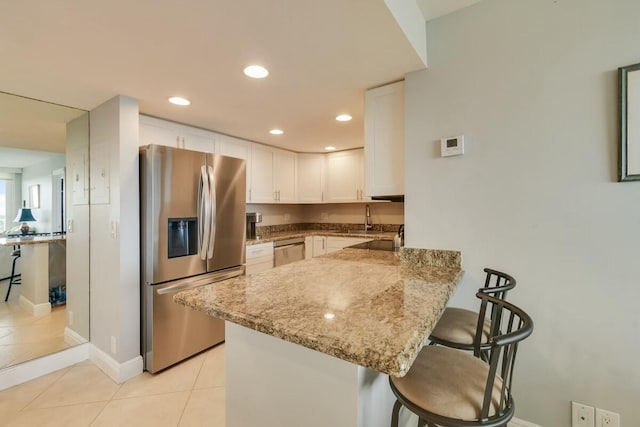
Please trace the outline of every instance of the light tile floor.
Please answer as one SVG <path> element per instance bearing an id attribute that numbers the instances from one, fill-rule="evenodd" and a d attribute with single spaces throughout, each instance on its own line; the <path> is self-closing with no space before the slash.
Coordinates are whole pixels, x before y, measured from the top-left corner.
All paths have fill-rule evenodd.
<path id="1" fill-rule="evenodd" d="M 64 331 L 66 324 L 66 306 L 54 307 L 50 314 L 35 317 L 19 307 L 20 285 L 13 285 L 8 302 L 4 301 L 9 281 L 5 280 L 0 283 L 0 369 L 62 350 L 70 346 L 64 341 Z"/>
<path id="2" fill-rule="evenodd" d="M 81 363 L 0 392 L 0 426 L 35 426 L 39 427 L 70 426 L 134 426 L 138 427 L 153 426 L 195 426 L 224 427 L 225 417 L 224 343 L 155 375 L 146 372 L 120 385 L 116 383 L 89 361 Z"/>

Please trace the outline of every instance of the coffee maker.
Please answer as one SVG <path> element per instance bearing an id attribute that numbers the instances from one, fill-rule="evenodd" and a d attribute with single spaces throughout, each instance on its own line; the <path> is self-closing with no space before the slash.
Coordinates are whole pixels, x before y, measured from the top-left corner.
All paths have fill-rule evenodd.
<path id="1" fill-rule="evenodd" d="M 262 215 L 259 211 L 254 213 L 246 213 L 246 239 L 257 239 L 256 232 L 256 224 L 262 222 Z"/>

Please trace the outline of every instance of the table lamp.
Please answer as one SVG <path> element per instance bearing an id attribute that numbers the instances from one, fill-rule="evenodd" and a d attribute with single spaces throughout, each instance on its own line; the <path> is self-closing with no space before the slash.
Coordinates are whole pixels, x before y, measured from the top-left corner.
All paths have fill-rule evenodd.
<path id="1" fill-rule="evenodd" d="M 22 207 L 24 208 L 19 209 L 18 213 L 13 222 L 22 222 L 22 226 L 20 228 L 22 235 L 28 234 L 29 230 L 29 226 L 26 222 L 35 222 L 36 220 L 33 215 L 30 208 Z"/>

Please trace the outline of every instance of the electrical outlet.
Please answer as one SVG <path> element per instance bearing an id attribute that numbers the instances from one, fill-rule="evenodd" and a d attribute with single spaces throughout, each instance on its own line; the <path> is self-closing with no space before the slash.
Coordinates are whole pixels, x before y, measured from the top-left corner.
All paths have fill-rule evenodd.
<path id="1" fill-rule="evenodd" d="M 617 413 L 611 412 L 600 408 L 596 408 L 595 413 L 595 427 L 620 427 L 620 415 Z"/>
<path id="2" fill-rule="evenodd" d="M 69 326 L 72 326 L 73 324 L 74 319 L 73 312 L 71 310 L 67 310 L 67 316 L 68 320 L 67 322 Z"/>
<path id="3" fill-rule="evenodd" d="M 112 354 L 116 355 L 117 353 L 117 341 L 115 336 L 111 336 L 110 345 L 110 350 Z"/>
<path id="4" fill-rule="evenodd" d="M 329 218 L 329 217 L 328 213 L 324 212 L 322 212 L 321 215 L 321 220 L 324 221 L 328 220 Z"/>
<path id="5" fill-rule="evenodd" d="M 572 427 L 595 427 L 595 411 L 594 407 L 589 406 L 576 402 L 572 402 Z"/>
<path id="6" fill-rule="evenodd" d="M 285 222 L 289 222 L 290 220 L 290 214 L 284 214 L 284 220 Z"/>

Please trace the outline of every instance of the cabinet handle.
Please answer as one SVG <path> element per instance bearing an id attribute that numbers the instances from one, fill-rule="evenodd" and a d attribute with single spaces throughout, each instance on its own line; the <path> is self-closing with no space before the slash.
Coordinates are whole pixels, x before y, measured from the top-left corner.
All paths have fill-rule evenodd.
<path id="1" fill-rule="evenodd" d="M 274 191 L 274 200 L 276 201 L 278 200 L 277 195 L 277 191 L 278 190 Z"/>
<path id="2" fill-rule="evenodd" d="M 324 193 L 322 190 L 321 195 L 321 201 L 324 201 Z"/>
<path id="3" fill-rule="evenodd" d="M 278 190 L 278 201 L 280 201 L 280 190 Z"/>
<path id="4" fill-rule="evenodd" d="M 176 147 L 179 148 L 180 148 L 180 139 L 179 141 L 180 137 L 178 136 L 176 136 Z"/>
<path id="5" fill-rule="evenodd" d="M 251 201 L 252 197 L 252 191 L 253 190 L 249 189 L 249 201 Z"/>
<path id="6" fill-rule="evenodd" d="M 322 242 L 322 248 L 324 251 L 325 247 L 325 240 L 323 237 Z"/>

